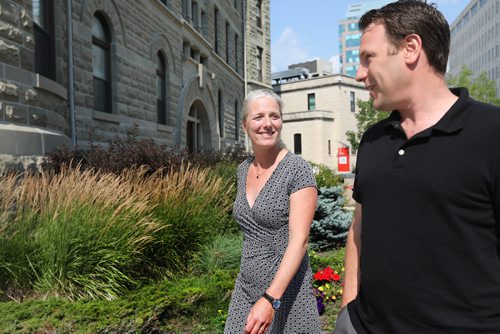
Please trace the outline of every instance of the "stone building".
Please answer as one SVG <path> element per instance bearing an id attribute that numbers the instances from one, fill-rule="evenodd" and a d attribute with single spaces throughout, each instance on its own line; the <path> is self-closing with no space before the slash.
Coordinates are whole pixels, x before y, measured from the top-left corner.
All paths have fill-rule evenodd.
<path id="1" fill-rule="evenodd" d="M 369 94 L 362 83 L 357 82 L 353 77 L 341 75 L 325 75 L 318 77 L 284 82 L 273 86 L 275 92 L 280 95 L 284 102 L 282 140 L 289 150 L 300 155 L 305 159 L 314 163 L 323 164 L 342 173 L 351 173 L 355 165 L 356 159 L 356 152 L 351 151 L 346 136 L 346 131 L 357 131 L 355 115 L 358 111 L 357 100 L 369 100 Z"/>
<path id="2" fill-rule="evenodd" d="M 243 143 L 240 109 L 247 90 L 262 86 L 270 87 L 270 25 L 269 0 L 136 0 L 1 0 L 0 5 L 0 154 L 17 155 L 41 155 L 60 143 L 86 147 L 90 140 L 101 144 L 116 135 L 123 135 L 136 124 L 140 138 L 149 138 L 172 147 L 187 147 L 192 150 L 217 149 Z"/>
<path id="3" fill-rule="evenodd" d="M 270 0 L 242 0 L 246 5 L 248 15 L 245 21 L 246 45 L 245 43 L 246 50 L 245 54 L 246 58 L 245 62 L 247 67 L 246 74 L 247 92 L 257 89 L 261 89 L 265 88 L 272 89 L 271 82 L 271 61 L 270 38 Z"/>

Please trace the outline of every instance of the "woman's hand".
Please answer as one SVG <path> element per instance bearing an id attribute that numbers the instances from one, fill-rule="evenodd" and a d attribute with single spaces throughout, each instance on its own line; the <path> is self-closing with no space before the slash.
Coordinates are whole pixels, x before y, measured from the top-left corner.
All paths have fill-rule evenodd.
<path id="1" fill-rule="evenodd" d="M 266 333 L 273 320 L 275 311 L 272 306 L 268 301 L 261 297 L 252 307 L 249 313 L 244 331 L 245 334 L 261 334 Z"/>

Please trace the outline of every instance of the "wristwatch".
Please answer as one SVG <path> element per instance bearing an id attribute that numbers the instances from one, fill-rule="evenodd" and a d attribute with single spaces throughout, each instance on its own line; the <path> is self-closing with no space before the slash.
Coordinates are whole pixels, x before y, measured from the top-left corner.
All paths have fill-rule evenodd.
<path id="1" fill-rule="evenodd" d="M 279 309 L 281 304 L 281 300 L 280 299 L 276 299 L 270 296 L 270 295 L 265 292 L 264 292 L 263 296 L 266 300 L 270 302 L 274 310 L 278 310 Z"/>

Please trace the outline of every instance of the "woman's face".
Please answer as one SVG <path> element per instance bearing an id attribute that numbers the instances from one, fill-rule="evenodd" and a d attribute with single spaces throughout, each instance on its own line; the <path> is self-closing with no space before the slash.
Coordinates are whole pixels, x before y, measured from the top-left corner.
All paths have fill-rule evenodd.
<path id="1" fill-rule="evenodd" d="M 279 140 L 282 127 L 282 120 L 278 103 L 269 97 L 259 97 L 248 104 L 248 113 L 243 123 L 244 129 L 251 141 L 254 148 L 260 147 L 263 148 L 269 148 L 278 145 Z"/>

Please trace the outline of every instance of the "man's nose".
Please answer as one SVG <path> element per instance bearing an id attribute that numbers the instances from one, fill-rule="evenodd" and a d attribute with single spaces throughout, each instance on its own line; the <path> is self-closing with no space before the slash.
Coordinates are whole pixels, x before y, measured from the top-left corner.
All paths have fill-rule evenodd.
<path id="1" fill-rule="evenodd" d="M 356 81 L 360 82 L 365 80 L 367 75 L 367 68 L 360 64 L 356 72 L 355 79 Z"/>

